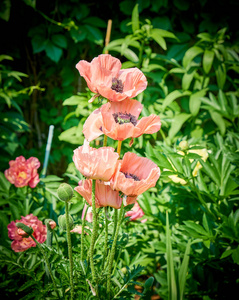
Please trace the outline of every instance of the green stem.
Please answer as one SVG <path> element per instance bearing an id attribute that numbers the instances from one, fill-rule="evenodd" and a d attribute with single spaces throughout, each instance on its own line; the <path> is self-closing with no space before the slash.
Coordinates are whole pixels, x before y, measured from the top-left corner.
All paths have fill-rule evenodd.
<path id="1" fill-rule="evenodd" d="M 94 250 L 94 246 L 96 238 L 97 232 L 97 219 L 96 215 L 95 198 L 95 180 L 92 180 L 92 204 L 93 222 L 93 230 L 91 238 L 90 251 L 90 263 L 92 275 L 93 281 L 96 282 L 96 276 L 94 264 L 93 258 Z"/>
<path id="2" fill-rule="evenodd" d="M 81 240 L 81 261 L 83 261 L 83 257 L 84 243 L 84 230 L 86 217 L 89 206 L 87 205 L 83 218 L 82 225 Z"/>
<path id="3" fill-rule="evenodd" d="M 121 149 L 122 141 L 118 141 L 117 149 L 117 153 L 119 154 L 120 157 Z"/>
<path id="4" fill-rule="evenodd" d="M 66 221 L 67 236 L 68 250 L 69 261 L 70 273 L 70 282 L 71 290 L 70 288 L 71 296 L 71 300 L 73 300 L 74 296 L 74 292 L 73 277 L 73 264 L 72 251 L 72 247 L 70 231 L 69 216 L 69 205 L 67 201 L 65 201 L 65 205 Z"/>
<path id="5" fill-rule="evenodd" d="M 143 41 L 140 47 L 139 56 L 138 68 L 141 69 L 142 65 L 143 57 L 144 45 L 145 45 L 144 41 Z"/>
<path id="6" fill-rule="evenodd" d="M 47 229 L 47 233 L 46 244 L 49 248 L 50 247 L 52 246 L 52 242 L 53 230 L 52 230 L 50 225 L 48 221 L 46 224 Z M 49 271 L 47 265 L 45 266 L 46 274 L 48 278 L 48 280 L 50 276 Z"/>
<path id="7" fill-rule="evenodd" d="M 108 299 L 110 300 L 110 296 L 111 280 L 111 275 L 113 263 L 114 258 L 116 250 L 116 245 L 119 231 L 124 211 L 124 205 L 122 200 L 122 204 L 120 209 L 119 218 L 117 224 L 116 229 L 112 246 L 112 249 L 110 255 L 108 271 L 107 282 L 107 290 L 106 294 L 108 295 Z"/>
<path id="8" fill-rule="evenodd" d="M 108 146 L 107 145 L 107 135 L 104 135 L 103 146 L 104 147 Z"/>
<path id="9" fill-rule="evenodd" d="M 45 260 L 49 273 L 50 276 L 52 280 L 55 292 L 56 292 L 58 299 L 60 299 L 61 298 L 59 294 L 55 280 L 51 270 L 49 261 L 46 254 L 45 253 L 41 245 L 35 238 L 33 235 L 30 235 L 31 238 L 35 241 L 41 252 Z"/>
<path id="10" fill-rule="evenodd" d="M 108 247 L 107 248 L 108 242 L 108 222 L 107 213 L 108 213 L 107 211 L 107 207 L 104 208 L 105 216 L 105 234 L 104 249 L 102 263 L 102 269 L 104 269 L 105 259 L 107 255 L 107 251 Z"/>

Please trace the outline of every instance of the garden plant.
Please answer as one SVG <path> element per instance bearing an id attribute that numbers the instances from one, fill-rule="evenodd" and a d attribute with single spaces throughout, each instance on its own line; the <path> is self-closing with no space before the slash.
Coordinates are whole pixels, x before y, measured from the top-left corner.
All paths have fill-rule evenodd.
<path id="1" fill-rule="evenodd" d="M 12 48 L 5 43 L 0 49 L 0 143 L 1 147 L 0 192 L 0 257 L 1 275 L 0 290 L 6 299 L 200 299 L 204 300 L 233 299 L 232 291 L 238 289 L 239 275 L 239 128 L 238 75 L 239 71 L 238 36 L 234 29 L 233 14 L 226 13 L 229 6 L 236 11 L 239 6 L 232 1 L 217 3 L 225 12 L 224 16 L 214 15 L 210 1 L 146 1 L 121 1 L 117 3 L 105 3 L 105 15 L 100 13 L 100 3 L 89 5 L 87 1 L 54 1 L 46 8 L 41 2 L 24 0 L 14 3 L 8 0 L 0 10 L 1 24 L 8 24 L 10 33 L 12 20 L 23 13 L 34 14 L 35 18 L 26 19 L 23 27 L 26 32 L 22 46 Z M 108 16 L 114 10 L 116 15 Z"/>

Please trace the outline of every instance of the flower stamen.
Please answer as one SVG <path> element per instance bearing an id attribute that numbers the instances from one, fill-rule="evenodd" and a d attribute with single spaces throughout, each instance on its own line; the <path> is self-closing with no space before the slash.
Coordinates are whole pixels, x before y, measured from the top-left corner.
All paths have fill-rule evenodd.
<path id="1" fill-rule="evenodd" d="M 127 112 L 124 113 L 120 112 L 118 113 L 114 113 L 113 115 L 115 122 L 120 124 L 131 123 L 135 126 L 136 126 L 137 122 L 137 121 L 136 117 L 130 114 L 131 113 L 125 113 Z"/>
<path id="2" fill-rule="evenodd" d="M 112 84 L 111 89 L 114 90 L 119 93 L 123 93 L 123 86 L 124 88 L 122 81 L 116 78 L 113 78 L 112 80 Z"/>
<path id="3" fill-rule="evenodd" d="M 123 171 L 123 175 L 124 174 L 126 178 L 131 178 L 135 180 L 133 181 L 140 181 L 140 179 L 135 175 L 131 173 L 126 172 L 125 174 Z"/>

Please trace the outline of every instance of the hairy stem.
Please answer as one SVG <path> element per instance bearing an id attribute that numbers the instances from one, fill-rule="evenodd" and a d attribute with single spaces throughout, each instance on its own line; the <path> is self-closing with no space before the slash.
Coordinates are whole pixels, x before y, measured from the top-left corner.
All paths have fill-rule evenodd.
<path id="1" fill-rule="evenodd" d="M 122 217 L 123 217 L 124 207 L 123 201 L 122 200 L 122 204 L 120 209 L 119 218 L 117 223 L 115 232 L 112 247 L 110 254 L 109 265 L 108 269 L 107 284 L 107 293 L 108 299 L 110 299 L 110 295 L 111 281 L 111 275 L 113 263 L 114 258 L 116 250 L 116 245 L 119 231 L 121 223 Z"/>
<path id="2" fill-rule="evenodd" d="M 95 180 L 92 180 L 92 204 L 93 222 L 93 230 L 91 238 L 90 251 L 90 264 L 91 268 L 92 276 L 94 283 L 96 280 L 96 276 L 94 264 L 93 257 L 94 252 L 94 248 L 97 232 L 97 219 L 96 215 L 95 198 Z"/>
<path id="3" fill-rule="evenodd" d="M 82 226 L 81 239 L 81 261 L 83 261 L 83 257 L 84 245 L 84 230 L 86 217 L 89 206 L 87 205 L 83 218 L 82 222 Z"/>
<path id="4" fill-rule="evenodd" d="M 71 290 L 70 288 L 71 296 L 71 300 L 75 299 L 74 298 L 74 293 L 73 276 L 73 264 L 72 251 L 72 247 L 70 231 L 69 216 L 69 205 L 67 201 L 65 201 L 65 204 L 66 220 L 67 238 L 68 248 L 69 263 L 70 271 L 70 282 Z"/>

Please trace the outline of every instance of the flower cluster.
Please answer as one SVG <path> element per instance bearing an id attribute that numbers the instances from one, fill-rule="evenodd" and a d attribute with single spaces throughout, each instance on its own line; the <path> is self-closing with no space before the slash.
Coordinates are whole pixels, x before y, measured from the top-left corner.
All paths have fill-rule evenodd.
<path id="1" fill-rule="evenodd" d="M 121 207 L 124 198 L 124 205 L 135 203 L 137 196 L 144 192 L 149 188 L 154 187 L 160 175 L 160 170 L 155 163 L 146 158 L 142 157 L 130 152 L 125 153 L 122 160 L 119 159 L 119 154 L 115 152 L 113 148 L 107 146 L 98 149 L 90 148 L 89 143 L 103 134 L 111 138 L 120 142 L 128 138 L 132 140 L 146 133 L 151 134 L 156 132 L 161 129 L 161 124 L 159 116 L 153 115 L 139 119 L 143 106 L 139 101 L 131 99 L 147 88 L 147 80 L 143 73 L 137 68 L 121 69 L 121 64 L 119 60 L 107 54 L 103 54 L 95 58 L 89 63 L 85 61 L 80 61 L 76 66 L 80 73 L 85 79 L 90 90 L 96 94 L 90 101 L 99 96 L 107 98 L 108 102 L 92 112 L 86 121 L 83 127 L 83 131 L 85 138 L 84 145 L 74 150 L 73 160 L 76 167 L 87 180 L 80 181 L 75 190 L 84 197 L 89 204 L 92 205 L 92 180 L 96 180 L 95 189 L 95 207 L 101 207 L 110 206 L 117 209 Z"/>
<path id="2" fill-rule="evenodd" d="M 32 214 L 30 214 L 24 217 L 23 218 L 22 216 L 20 220 L 13 221 L 7 226 L 8 230 L 8 237 L 14 241 L 11 244 L 11 248 L 16 252 L 22 252 L 32 247 L 36 247 L 36 242 L 30 237 L 21 229 L 16 226 L 16 222 L 17 224 L 19 222 L 24 224 L 33 229 L 33 237 L 40 243 L 41 243 L 45 242 L 47 235 L 47 229 L 45 225 L 35 216 Z"/>
<path id="3" fill-rule="evenodd" d="M 21 187 L 28 186 L 28 185 L 32 188 L 36 187 L 40 180 L 39 181 L 39 176 L 36 170 L 40 167 L 40 163 L 38 159 L 34 157 L 30 157 L 30 158 L 26 160 L 23 156 L 18 156 L 15 161 L 13 160 L 9 161 L 10 168 L 4 171 L 5 176 L 9 182 L 13 184 L 17 187 Z"/>

